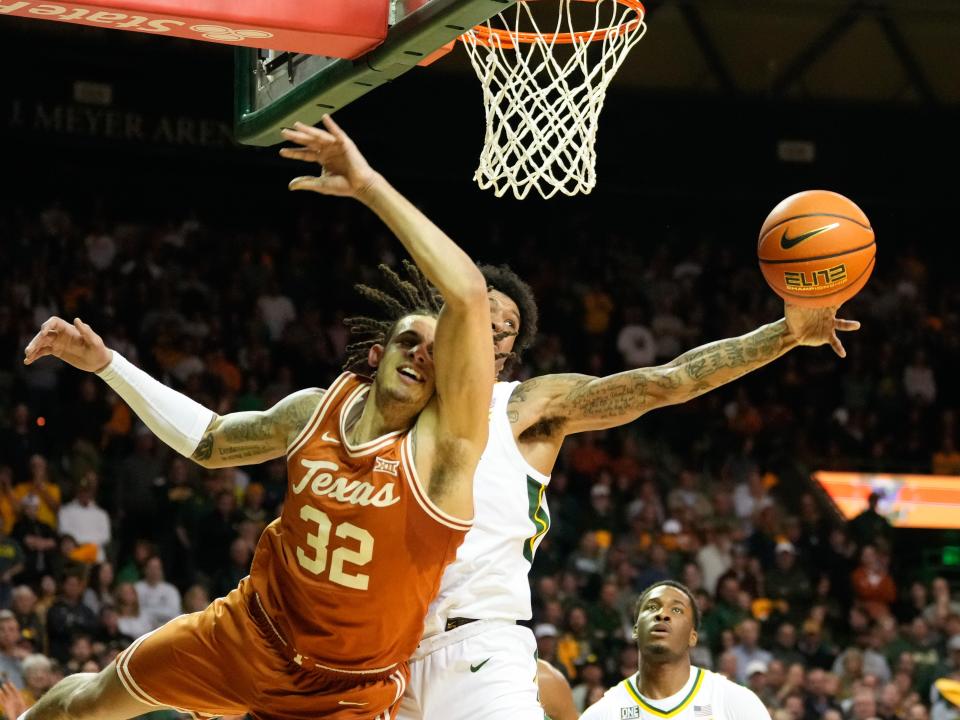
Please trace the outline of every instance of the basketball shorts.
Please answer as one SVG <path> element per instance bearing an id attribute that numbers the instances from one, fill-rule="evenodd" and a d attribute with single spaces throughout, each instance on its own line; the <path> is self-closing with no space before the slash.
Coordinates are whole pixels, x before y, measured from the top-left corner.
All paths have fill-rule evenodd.
<path id="1" fill-rule="evenodd" d="M 284 654 L 282 643 L 264 616 L 251 608 L 252 592 L 245 588 L 246 578 L 239 587 L 201 612 L 180 616 L 140 638 L 116 658 L 119 679 L 131 695 L 150 706 L 174 708 L 198 720 L 248 713 L 258 720 L 314 720 L 319 717 L 341 720 L 389 720 L 394 716 L 408 676 L 405 664 L 387 678 L 360 680 L 301 667 Z"/>
<path id="2" fill-rule="evenodd" d="M 530 629 L 506 621 L 480 620 L 422 640 L 410 663 L 410 677 L 400 708 L 398 720 L 544 720 L 544 712 L 539 703 L 537 682 L 536 643 Z"/>

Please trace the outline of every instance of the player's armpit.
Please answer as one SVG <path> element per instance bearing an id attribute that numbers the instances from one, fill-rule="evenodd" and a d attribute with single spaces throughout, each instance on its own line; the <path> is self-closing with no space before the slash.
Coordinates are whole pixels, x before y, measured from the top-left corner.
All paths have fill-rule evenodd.
<path id="1" fill-rule="evenodd" d="M 436 381 L 436 400 L 420 416 L 417 422 L 415 463 L 421 476 L 428 479 L 428 494 L 441 510 L 457 518 L 466 519 L 473 517 L 473 475 L 487 441 L 489 408 L 494 375 L 493 348 L 490 326 L 489 303 L 485 286 L 481 281 L 470 303 L 444 306 L 438 319 L 433 349 Z"/>
<path id="2" fill-rule="evenodd" d="M 266 411 L 239 412 L 215 417 L 211 422 L 192 456 L 194 461 L 206 468 L 216 468 L 255 464 L 284 456 L 291 444 L 303 430 L 323 398 L 323 390 L 308 389 L 291 394 Z"/>

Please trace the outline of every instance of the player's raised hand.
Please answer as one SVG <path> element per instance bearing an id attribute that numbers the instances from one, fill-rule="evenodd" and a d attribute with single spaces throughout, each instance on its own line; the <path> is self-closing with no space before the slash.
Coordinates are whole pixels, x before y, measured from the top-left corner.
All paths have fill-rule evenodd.
<path id="1" fill-rule="evenodd" d="M 282 133 L 285 139 L 298 144 L 300 148 L 281 148 L 280 155 L 286 158 L 319 163 L 323 169 L 321 176 L 300 176 L 288 183 L 291 190 L 309 190 L 329 195 L 359 197 L 374 183 L 378 175 L 369 165 L 350 138 L 333 120 L 330 115 L 323 117 L 324 128 L 316 128 L 296 121 L 294 128 L 283 129 Z"/>
<path id="2" fill-rule="evenodd" d="M 836 318 L 838 307 L 808 308 L 785 303 L 785 316 L 788 330 L 800 345 L 811 346 L 830 345 L 839 357 L 846 357 L 846 352 L 837 334 L 841 332 L 858 330 L 861 324 L 857 321 Z"/>
<path id="3" fill-rule="evenodd" d="M 112 354 L 103 341 L 89 326 L 78 318 L 71 324 L 58 317 L 52 317 L 43 323 L 40 330 L 25 348 L 24 364 L 28 365 L 40 358 L 50 355 L 58 358 L 81 370 L 90 371 L 99 371 L 112 361 Z"/>

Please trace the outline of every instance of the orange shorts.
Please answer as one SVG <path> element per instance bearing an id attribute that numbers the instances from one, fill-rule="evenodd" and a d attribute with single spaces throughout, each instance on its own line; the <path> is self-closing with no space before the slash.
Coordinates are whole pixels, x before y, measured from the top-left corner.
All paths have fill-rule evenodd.
<path id="1" fill-rule="evenodd" d="M 249 589 L 245 592 L 246 578 L 228 596 L 215 600 L 206 610 L 179 617 L 137 640 L 117 657 L 116 668 L 123 686 L 138 700 L 157 707 L 170 707 L 202 719 L 248 713 L 258 720 L 314 720 L 320 717 L 336 720 L 389 720 L 394 717 L 410 673 L 405 662 L 387 678 L 364 680 L 302 668 L 284 654 L 281 642 L 263 616 L 251 612 Z"/>

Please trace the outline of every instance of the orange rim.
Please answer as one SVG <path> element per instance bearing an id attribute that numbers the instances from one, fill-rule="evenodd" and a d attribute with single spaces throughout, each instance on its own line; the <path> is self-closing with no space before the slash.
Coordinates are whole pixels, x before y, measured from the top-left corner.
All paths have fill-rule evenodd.
<path id="1" fill-rule="evenodd" d="M 477 44 L 489 47 L 495 44 L 501 47 L 508 48 L 514 47 L 514 41 L 521 44 L 534 44 L 542 39 L 548 43 L 565 44 L 592 42 L 603 39 L 608 33 L 625 34 L 633 31 L 642 23 L 645 15 L 645 8 L 640 0 L 616 0 L 616 2 L 634 11 L 636 17 L 620 25 L 570 33 L 553 33 L 517 32 L 481 25 L 475 26 L 472 33 Z M 595 2 L 598 0 L 578 0 L 588 2 Z M 498 42 L 493 42 L 494 37 L 498 38 Z M 465 36 L 461 36 L 463 42 Z"/>

